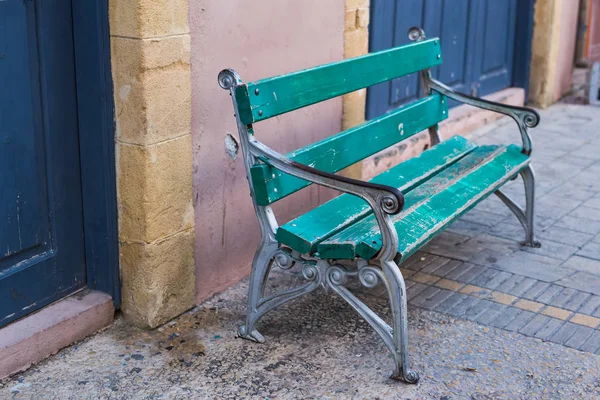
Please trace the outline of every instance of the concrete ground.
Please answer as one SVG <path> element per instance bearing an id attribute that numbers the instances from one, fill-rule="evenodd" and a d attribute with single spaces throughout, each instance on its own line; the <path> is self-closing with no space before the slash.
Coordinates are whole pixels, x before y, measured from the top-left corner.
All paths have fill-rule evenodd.
<path id="1" fill-rule="evenodd" d="M 495 197 L 484 201 L 402 266 L 408 286 L 411 363 L 422 377 L 418 385 L 408 385 L 387 379 L 393 367 L 386 348 L 373 331 L 341 300 L 330 293 L 316 291 L 267 315 L 259 325 L 267 341 L 260 345 L 235 338 L 235 327 L 243 318 L 247 282 L 243 282 L 152 333 L 133 328 L 119 318 L 112 327 L 65 350 L 25 372 L 0 382 L 0 398 L 33 399 L 77 399 L 248 398 L 491 399 L 600 398 L 600 203 L 600 108 L 560 104 L 542 112 L 542 126 L 531 131 L 534 139 L 533 164 L 537 173 L 537 233 L 543 244 L 541 249 L 519 248 L 523 233 L 515 217 Z M 503 119 L 472 135 L 479 143 L 519 142 L 519 136 L 512 121 Z M 385 316 L 389 312 L 385 298 L 378 289 L 360 294 L 373 309 Z M 276 272 L 270 281 L 271 288 L 294 284 L 297 278 Z M 516 199 L 524 198 L 520 180 L 508 184 L 505 191 Z"/>

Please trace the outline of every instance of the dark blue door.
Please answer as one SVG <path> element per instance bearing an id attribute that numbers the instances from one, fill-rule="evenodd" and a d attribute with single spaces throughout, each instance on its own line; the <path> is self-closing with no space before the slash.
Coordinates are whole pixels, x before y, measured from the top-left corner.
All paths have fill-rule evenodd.
<path id="1" fill-rule="evenodd" d="M 442 46 L 443 64 L 432 70 L 433 76 L 459 91 L 479 96 L 489 94 L 507 87 L 511 86 L 515 36 L 517 0 L 372 0 L 371 7 L 370 42 L 370 51 L 378 51 L 408 43 L 407 30 L 413 26 L 423 27 L 428 37 L 440 37 Z M 367 107 L 367 118 L 372 118 L 398 106 L 422 96 L 417 73 L 372 87 L 368 90 Z"/>
<path id="2" fill-rule="evenodd" d="M 0 326 L 52 302 L 85 286 L 85 269 L 77 111 L 71 5 L 71 0 L 2 0 L 0 4 Z"/>

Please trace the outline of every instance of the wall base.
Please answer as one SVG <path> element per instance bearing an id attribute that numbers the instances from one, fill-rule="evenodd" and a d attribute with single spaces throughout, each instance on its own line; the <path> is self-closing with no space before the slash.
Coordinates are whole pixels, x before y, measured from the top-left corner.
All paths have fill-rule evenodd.
<path id="1" fill-rule="evenodd" d="M 114 315 L 114 309 L 112 299 L 109 295 L 95 291 L 86 291 L 61 300 L 33 314 L 0 329 L 0 379 L 24 370 L 57 352 L 61 349 L 96 332 L 112 323 Z"/>

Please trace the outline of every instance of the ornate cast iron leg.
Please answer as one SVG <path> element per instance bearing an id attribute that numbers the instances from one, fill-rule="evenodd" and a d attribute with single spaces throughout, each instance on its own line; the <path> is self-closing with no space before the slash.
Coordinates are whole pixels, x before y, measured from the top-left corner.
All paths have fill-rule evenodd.
<path id="1" fill-rule="evenodd" d="M 238 332 L 240 337 L 261 343 L 264 343 L 264 337 L 255 329 L 255 325 L 258 320 L 257 309 L 264 292 L 264 285 L 270 270 L 273 255 L 278 249 L 277 243 L 274 243 L 267 240 L 263 240 L 260 245 L 255 254 L 253 261 L 249 285 L 247 312 L 246 320 L 246 324 L 239 327 Z"/>
<path id="2" fill-rule="evenodd" d="M 541 242 L 534 240 L 534 213 L 535 191 L 535 176 L 531 165 L 529 165 L 520 172 L 524 183 L 526 200 L 525 220 L 526 224 L 524 225 L 526 233 L 526 240 L 520 244 L 522 245 L 537 248 L 541 247 Z"/>
<path id="3" fill-rule="evenodd" d="M 262 242 L 257 251 L 254 258 L 250 280 L 246 324 L 239 327 L 238 333 L 240 337 L 260 343 L 264 343 L 264 338 L 255 328 L 256 324 L 263 315 L 289 301 L 315 290 L 320 285 L 320 274 L 314 263 L 302 262 L 302 275 L 308 282 L 295 288 L 280 291 L 271 295 L 264 297 L 264 288 L 273 263 L 282 269 L 289 269 L 293 267 L 295 262 L 287 252 L 279 248 L 276 242 L 267 239 Z"/>
<path id="4" fill-rule="evenodd" d="M 534 239 L 534 212 L 535 190 L 535 178 L 533 170 L 530 165 L 520 172 L 524 183 L 526 200 L 526 207 L 525 211 L 510 198 L 499 189 L 495 193 L 508 207 L 516 216 L 524 228 L 526 235 L 525 241 L 521 242 L 521 246 L 529 246 L 535 248 L 541 247 L 541 243 Z"/>
<path id="5" fill-rule="evenodd" d="M 319 265 L 322 269 L 327 268 L 325 275 L 327 284 L 356 310 L 382 339 L 390 351 L 395 363 L 395 370 L 391 377 L 393 379 L 402 380 L 408 383 L 417 383 L 420 376 L 409 368 L 407 321 L 407 307 L 404 280 L 396 264 L 391 261 L 384 265 L 383 270 L 375 266 L 368 265 L 364 262 L 359 264 L 358 278 L 365 287 L 372 288 L 381 283 L 385 284 L 389 296 L 390 308 L 392 315 L 392 323 L 391 327 L 365 304 L 344 286 L 350 276 L 356 276 L 356 272 L 352 273 L 348 272 L 346 268 L 340 265 L 332 265 L 328 269 L 325 261 L 320 261 Z"/>
<path id="6" fill-rule="evenodd" d="M 388 261 L 383 266 L 383 271 L 386 281 L 390 304 L 390 308 L 392 315 L 393 343 L 394 344 L 393 357 L 396 365 L 392 378 L 402 380 L 408 383 L 417 383 L 419 379 L 419 374 L 409 368 L 408 338 L 407 313 L 407 303 L 405 283 L 398 266 L 392 261 Z"/>

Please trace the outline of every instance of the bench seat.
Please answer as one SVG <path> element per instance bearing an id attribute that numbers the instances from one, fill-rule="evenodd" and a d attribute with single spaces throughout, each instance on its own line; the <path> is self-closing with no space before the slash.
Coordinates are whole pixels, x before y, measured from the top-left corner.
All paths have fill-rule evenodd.
<path id="1" fill-rule="evenodd" d="M 405 196 L 405 206 L 400 214 L 393 216 L 394 225 L 399 237 L 398 262 L 414 253 L 448 225 L 488 196 L 528 165 L 530 158 L 522 152 L 520 147 L 515 145 L 504 146 L 494 145 L 479 146 L 460 136 L 456 136 L 422 153 L 419 157 L 408 160 L 373 178 L 371 182 L 389 185 L 400 189 Z M 277 241 L 304 254 L 317 254 L 321 258 L 337 259 L 372 258 L 381 247 L 381 237 L 376 219 L 364 200 L 348 194 L 343 194 L 280 227 L 277 231 Z"/>

